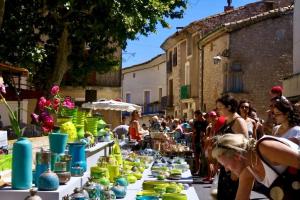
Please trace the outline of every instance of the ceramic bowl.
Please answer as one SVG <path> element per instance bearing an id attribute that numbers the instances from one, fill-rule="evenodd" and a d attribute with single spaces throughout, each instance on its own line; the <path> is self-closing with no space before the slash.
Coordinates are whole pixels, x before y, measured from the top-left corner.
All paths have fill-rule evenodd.
<path id="1" fill-rule="evenodd" d="M 187 200 L 187 196 L 185 194 L 175 193 L 167 193 L 162 195 L 162 200 Z"/>
<path id="2" fill-rule="evenodd" d="M 158 195 L 152 190 L 143 190 L 139 192 L 135 195 L 140 196 L 153 196 L 158 197 Z"/>
<path id="3" fill-rule="evenodd" d="M 138 196 L 137 195 L 136 200 L 159 200 L 159 197 L 155 196 Z"/>

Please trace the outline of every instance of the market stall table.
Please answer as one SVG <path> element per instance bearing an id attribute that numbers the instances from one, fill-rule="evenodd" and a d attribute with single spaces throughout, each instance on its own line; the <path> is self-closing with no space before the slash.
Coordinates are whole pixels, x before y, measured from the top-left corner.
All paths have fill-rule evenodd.
<path id="1" fill-rule="evenodd" d="M 113 141 L 109 142 L 102 142 L 98 143 L 93 147 L 85 150 L 87 158 L 87 170 L 82 177 L 71 177 L 70 181 L 68 181 L 66 185 L 60 185 L 58 189 L 54 191 L 38 191 L 38 195 L 44 200 L 61 200 L 64 196 L 72 194 L 74 189 L 77 187 L 81 187 L 87 182 L 89 175 L 89 168 L 92 166 L 96 165 L 98 160 L 100 156 L 106 156 L 110 154 L 111 152 L 112 147 L 114 143 Z M 14 190 L 10 188 L 12 187 L 5 187 L 0 189 L 0 199 L 7 200 L 21 200 L 28 196 L 29 196 L 29 190 Z"/>

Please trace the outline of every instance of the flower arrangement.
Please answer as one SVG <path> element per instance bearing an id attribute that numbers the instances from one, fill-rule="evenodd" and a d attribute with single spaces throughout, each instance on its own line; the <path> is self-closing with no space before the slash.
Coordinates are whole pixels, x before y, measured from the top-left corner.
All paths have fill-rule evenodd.
<path id="1" fill-rule="evenodd" d="M 2 81 L 0 83 L 0 95 L 1 101 L 7 108 L 9 112 L 9 117 L 11 124 L 12 128 L 14 132 L 17 136 L 18 138 L 22 136 L 22 132 L 20 127 L 19 124 L 17 117 L 17 112 L 12 110 L 11 108 L 2 94 L 5 94 L 6 92 L 5 86 L 2 79 Z"/>
<path id="2" fill-rule="evenodd" d="M 33 121 L 41 125 L 42 130 L 44 133 L 48 133 L 52 131 L 54 127 L 54 119 L 53 115 L 60 116 L 68 116 L 68 110 L 71 110 L 75 108 L 75 105 L 70 96 L 65 97 L 61 97 L 59 94 L 60 89 L 59 86 L 55 85 L 51 88 L 50 94 L 51 93 L 49 100 L 44 97 L 40 98 L 38 103 L 39 115 L 34 113 L 31 114 Z"/>

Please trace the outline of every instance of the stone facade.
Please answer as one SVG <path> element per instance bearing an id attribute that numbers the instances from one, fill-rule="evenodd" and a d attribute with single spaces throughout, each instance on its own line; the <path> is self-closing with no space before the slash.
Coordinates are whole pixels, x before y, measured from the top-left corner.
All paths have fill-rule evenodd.
<path id="1" fill-rule="evenodd" d="M 206 110 L 212 107 L 209 102 L 204 102 L 205 91 L 204 90 L 204 83 L 207 81 L 201 78 L 206 74 L 202 73 L 206 69 L 202 69 L 202 65 L 201 61 L 202 51 L 199 45 L 199 40 L 205 35 L 206 35 L 220 26 L 229 22 L 233 22 L 255 16 L 278 7 L 287 6 L 291 4 L 291 2 L 287 0 L 275 0 L 273 1 L 264 1 L 252 3 L 246 5 L 233 10 L 228 10 L 225 12 L 214 15 L 191 23 L 179 31 L 175 33 L 166 39 L 161 46 L 166 51 L 167 59 L 167 90 L 168 88 L 167 94 L 171 100 L 167 114 L 177 117 L 187 116 L 189 119 L 192 115 L 193 111 L 197 109 Z M 186 83 L 186 73 L 189 73 L 190 95 L 186 98 L 182 99 L 180 96 L 180 91 Z M 218 96 L 223 88 L 216 85 L 213 87 L 208 89 L 210 94 L 205 98 L 210 98 Z M 175 48 L 177 51 L 177 65 L 173 65 L 173 58 Z M 215 44 L 220 46 L 215 48 L 215 50 L 219 50 L 216 48 L 222 48 L 222 44 Z M 186 55 L 191 47 L 191 55 Z M 217 80 L 221 83 L 222 79 Z M 189 68 L 185 67 L 189 64 Z M 210 78 L 214 79 L 214 75 Z M 213 62 L 211 60 L 206 62 Z M 172 64 L 170 67 L 170 61 Z M 216 69 L 218 72 L 220 69 Z"/>
<path id="2" fill-rule="evenodd" d="M 269 91 L 272 86 L 277 85 L 282 85 L 283 78 L 292 73 L 292 60 L 293 36 L 292 32 L 293 22 L 293 14 L 292 10 L 288 10 L 285 14 L 282 13 L 275 16 L 269 13 L 265 13 L 265 16 L 270 15 L 270 18 L 261 19 L 261 21 L 254 22 L 250 20 L 246 20 L 239 25 L 237 29 L 231 28 L 221 36 L 205 44 L 205 56 L 204 81 L 204 100 L 207 110 L 215 109 L 215 104 L 216 96 L 220 96 L 223 93 L 230 93 L 238 99 L 246 98 L 253 102 L 254 107 L 256 108 L 259 115 L 264 118 L 269 105 Z M 213 64 L 212 60 L 213 56 L 220 54 L 227 48 L 229 51 L 229 55 L 220 57 L 223 58 L 219 64 Z M 233 79 L 239 83 L 240 87 L 235 87 L 229 86 Z M 243 24 L 248 24 L 244 27 L 239 27 Z"/>

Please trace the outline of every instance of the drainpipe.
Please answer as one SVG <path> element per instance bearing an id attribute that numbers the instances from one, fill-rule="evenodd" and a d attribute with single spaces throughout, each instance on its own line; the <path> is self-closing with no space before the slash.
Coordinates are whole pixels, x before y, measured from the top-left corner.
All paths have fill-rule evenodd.
<path id="1" fill-rule="evenodd" d="M 199 51 L 200 49 L 201 58 L 200 63 L 201 61 L 201 89 L 200 98 L 201 102 L 200 107 L 202 111 L 204 108 L 204 102 L 203 104 L 204 98 L 204 90 L 203 92 L 204 86 L 204 79 L 203 81 L 204 77 L 204 47 L 201 42 L 201 40 L 203 36 L 203 32 L 202 31 L 198 31 L 200 32 L 200 38 L 201 38 L 198 42 L 198 46 L 197 44 Z"/>

